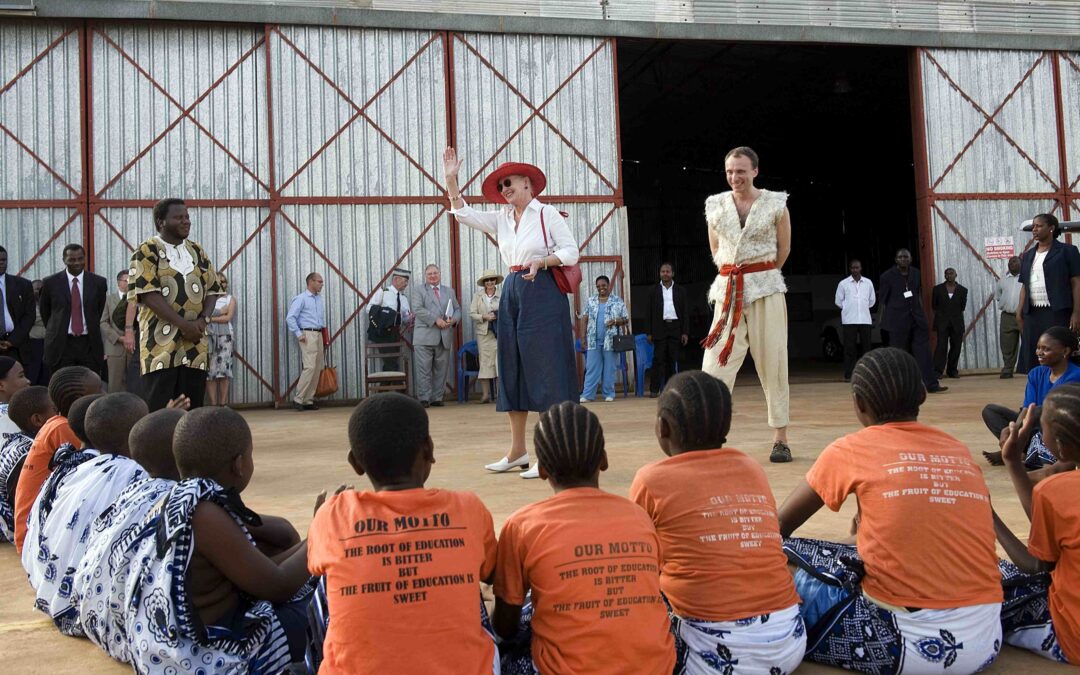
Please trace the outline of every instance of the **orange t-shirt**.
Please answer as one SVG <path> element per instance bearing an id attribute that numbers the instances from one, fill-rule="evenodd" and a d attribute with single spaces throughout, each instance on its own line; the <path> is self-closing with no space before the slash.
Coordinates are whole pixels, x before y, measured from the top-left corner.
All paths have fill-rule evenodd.
<path id="1" fill-rule="evenodd" d="M 825 448 L 805 478 L 830 509 L 837 512 L 849 494 L 857 495 L 861 518 L 856 547 L 867 569 L 862 588 L 871 597 L 892 605 L 930 609 L 944 609 L 1002 602 L 1003 597 L 988 488 L 966 445 L 945 433 L 915 421 L 871 426 L 841 438 Z"/>
<path id="2" fill-rule="evenodd" d="M 522 606 L 530 588 L 533 607 L 531 652 L 535 666 L 541 673 L 670 675 L 675 661 L 674 645 L 659 585 L 659 539 L 647 514 L 629 500 L 592 488 L 571 488 L 519 510 L 506 521 L 499 540 L 495 595 L 508 604 Z"/>
<path id="3" fill-rule="evenodd" d="M 761 465 L 736 449 L 724 449 L 688 452 L 649 464 L 638 471 L 630 489 L 631 499 L 647 511 L 655 524 L 661 544 L 662 571 L 661 587 L 673 609 L 680 617 L 712 621 L 732 621 L 788 608 L 800 602 L 782 547 L 775 501 Z"/>
<path id="4" fill-rule="evenodd" d="M 1075 471 L 1051 476 L 1035 485 L 1032 498 L 1032 524 L 1028 546 L 1029 552 L 1040 560 L 1057 563 L 1051 574 L 1052 582 L 1049 589 L 1049 605 L 1055 631 L 1062 649 L 1071 664 L 1080 664 L 1080 504 L 1075 497 L 1080 491 L 1080 472 Z"/>
<path id="5" fill-rule="evenodd" d="M 49 466 L 51 460 L 57 449 L 66 442 L 78 447 L 82 444 L 71 430 L 66 417 L 57 415 L 48 419 L 38 432 L 27 456 L 16 488 L 15 501 L 15 545 L 20 554 L 27 531 L 27 518 L 41 488 L 51 473 Z"/>
<path id="6" fill-rule="evenodd" d="M 495 569 L 496 545 L 492 517 L 479 498 L 470 493 L 420 488 L 400 491 L 364 492 L 348 491 L 329 499 L 316 514 L 308 533 L 308 570 L 314 575 L 325 575 L 330 618 L 320 673 L 441 672 L 451 663 L 454 673 L 491 675 L 496 645 L 481 625 L 480 582 L 489 578 Z"/>

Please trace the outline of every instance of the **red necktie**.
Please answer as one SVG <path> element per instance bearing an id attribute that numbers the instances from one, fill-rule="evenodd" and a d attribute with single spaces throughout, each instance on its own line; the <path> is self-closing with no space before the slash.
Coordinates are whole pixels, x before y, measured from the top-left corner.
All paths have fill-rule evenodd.
<path id="1" fill-rule="evenodd" d="M 72 333 L 77 336 L 83 335 L 85 331 L 81 298 L 78 283 L 78 278 L 72 279 L 71 298 L 71 323 Z"/>
<path id="2" fill-rule="evenodd" d="M 437 300 L 441 302 L 441 297 L 438 286 L 433 286 L 433 291 Z"/>

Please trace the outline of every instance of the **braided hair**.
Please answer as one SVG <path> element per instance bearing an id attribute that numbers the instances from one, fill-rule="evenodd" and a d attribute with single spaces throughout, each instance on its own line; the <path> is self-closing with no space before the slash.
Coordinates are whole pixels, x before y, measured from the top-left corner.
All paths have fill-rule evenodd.
<path id="1" fill-rule="evenodd" d="M 873 418 L 880 423 L 917 418 L 920 406 L 926 400 L 926 392 L 918 364 L 910 354 L 899 349 L 886 347 L 869 352 L 859 359 L 852 373 L 851 382 L 853 393 L 870 408 Z"/>
<path id="2" fill-rule="evenodd" d="M 567 401 L 550 407 L 547 411 L 541 414 L 534 432 L 534 445 L 539 464 L 543 467 L 548 476 L 560 484 L 568 484 L 592 479 L 600 468 L 604 455 L 604 440 L 603 431 L 598 418 L 595 414 L 579 404 Z"/>
<path id="3" fill-rule="evenodd" d="M 1058 458 L 1073 461 L 1080 459 L 1080 383 L 1066 383 L 1054 387 L 1044 399 L 1040 419 L 1042 427 L 1052 427 L 1053 435 L 1056 439 L 1058 447 L 1053 449 Z M 1061 453 L 1064 448 L 1066 457 Z"/>
<path id="4" fill-rule="evenodd" d="M 82 366 L 70 366 L 59 369 L 51 376 L 48 388 L 50 396 L 59 414 L 64 417 L 68 417 L 71 405 L 79 398 L 85 395 L 100 392 L 100 381 L 94 383 L 95 375 L 90 369 Z"/>
<path id="5" fill-rule="evenodd" d="M 681 449 L 687 451 L 721 448 L 726 442 L 732 419 L 732 403 L 730 391 L 722 381 L 700 370 L 680 372 L 668 381 L 658 401 L 658 417 L 667 423 Z"/>

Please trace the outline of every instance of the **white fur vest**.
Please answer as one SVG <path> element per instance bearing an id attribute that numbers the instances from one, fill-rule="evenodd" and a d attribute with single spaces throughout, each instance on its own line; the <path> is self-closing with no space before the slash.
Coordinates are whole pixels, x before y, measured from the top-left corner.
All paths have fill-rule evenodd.
<path id="1" fill-rule="evenodd" d="M 705 203 L 705 213 L 708 226 L 719 241 L 714 261 L 718 268 L 723 265 L 775 261 L 777 257 L 777 224 L 782 216 L 786 205 L 787 193 L 762 190 L 748 213 L 745 227 L 741 226 L 734 199 L 730 191 L 710 196 Z M 744 275 L 744 306 L 774 293 L 786 293 L 786 287 L 781 270 L 776 269 Z M 727 285 L 726 276 L 718 275 L 710 289 L 709 298 L 710 303 L 724 302 Z"/>

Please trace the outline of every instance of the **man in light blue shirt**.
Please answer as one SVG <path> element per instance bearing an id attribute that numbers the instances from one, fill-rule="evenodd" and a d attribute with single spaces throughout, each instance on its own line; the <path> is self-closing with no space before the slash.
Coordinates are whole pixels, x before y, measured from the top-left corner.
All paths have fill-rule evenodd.
<path id="1" fill-rule="evenodd" d="M 292 300 L 286 319 L 288 330 L 298 339 L 302 363 L 302 368 L 292 406 L 295 410 L 313 410 L 318 408 L 314 400 L 319 375 L 323 367 L 323 344 L 322 333 L 326 326 L 324 303 L 321 293 L 324 283 L 322 276 L 312 271 L 306 278 L 307 289 Z"/>

